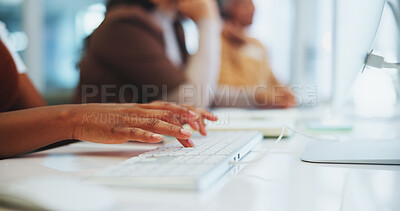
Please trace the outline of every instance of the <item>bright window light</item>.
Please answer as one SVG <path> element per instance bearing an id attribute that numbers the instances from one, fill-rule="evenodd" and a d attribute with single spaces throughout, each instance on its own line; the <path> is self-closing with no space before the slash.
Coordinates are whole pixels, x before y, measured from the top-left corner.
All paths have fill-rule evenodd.
<path id="1" fill-rule="evenodd" d="M 10 33 L 9 38 L 11 44 L 16 52 L 20 52 L 26 50 L 28 46 L 29 42 L 28 43 L 28 38 L 25 32 L 24 32 L 18 31 L 20 32 L 14 32 Z"/>
<path id="2" fill-rule="evenodd" d="M 101 23 L 104 19 L 104 13 L 105 15 L 106 8 L 103 4 L 97 3 L 99 4 L 94 4 L 89 6 L 87 12 L 86 10 L 83 16 L 83 26 L 84 32 L 86 35 L 90 35 Z"/>
<path id="3" fill-rule="evenodd" d="M 196 25 L 192 20 L 188 19 L 183 24 L 184 31 L 185 35 L 187 49 L 190 54 L 192 55 L 196 53 L 198 49 L 198 41 L 199 37 L 198 30 Z"/>
<path id="4" fill-rule="evenodd" d="M 325 32 L 323 35 L 322 39 L 322 43 L 321 43 L 323 48 L 327 51 L 330 52 L 332 51 L 332 32 L 328 31 L 330 32 Z"/>

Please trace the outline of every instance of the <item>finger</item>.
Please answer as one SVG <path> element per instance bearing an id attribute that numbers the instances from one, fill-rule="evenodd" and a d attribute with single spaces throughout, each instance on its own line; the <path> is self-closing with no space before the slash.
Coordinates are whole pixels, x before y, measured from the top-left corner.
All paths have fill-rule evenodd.
<path id="1" fill-rule="evenodd" d="M 197 131 L 201 130 L 200 129 L 200 127 L 198 123 L 196 122 L 191 122 L 188 124 L 192 127 L 191 128 Z"/>
<path id="2" fill-rule="evenodd" d="M 180 116 L 168 110 L 145 109 L 141 108 L 133 108 L 129 107 L 126 112 L 131 114 L 131 118 L 156 118 L 167 122 L 178 126 L 182 126 L 182 125 L 178 119 L 176 118 Z"/>
<path id="3" fill-rule="evenodd" d="M 168 118 L 167 120 L 163 120 L 167 122 L 175 125 L 181 127 L 183 126 L 180 122 L 176 117 L 171 117 L 173 118 Z"/>
<path id="4" fill-rule="evenodd" d="M 218 117 L 212 113 L 204 109 L 188 106 L 187 107 L 188 109 L 200 114 L 202 116 L 207 119 L 211 121 L 217 121 L 218 119 Z"/>
<path id="5" fill-rule="evenodd" d="M 195 147 L 195 145 L 192 140 L 188 139 L 177 139 L 183 146 L 187 148 L 194 147 Z"/>
<path id="6" fill-rule="evenodd" d="M 123 127 L 125 128 L 120 128 L 114 129 L 114 134 L 115 132 L 116 136 L 120 137 L 125 140 L 130 141 L 136 141 L 150 143 L 158 143 L 162 141 L 163 140 L 163 136 L 159 134 L 148 131 L 138 128 L 133 128 Z"/>
<path id="7" fill-rule="evenodd" d="M 203 110 L 203 117 L 208 120 L 213 121 L 218 121 L 218 117 L 210 112 L 205 110 Z"/>
<path id="8" fill-rule="evenodd" d="M 209 112 L 203 109 L 197 108 L 190 106 L 186 106 L 189 110 L 193 110 L 198 111 L 196 112 L 200 114 L 200 118 L 197 119 L 195 123 L 191 123 L 193 124 L 197 124 L 192 126 L 197 127 L 197 125 L 199 129 L 198 130 L 200 133 L 201 134 L 205 136 L 207 135 L 206 124 L 205 126 L 204 118 L 208 118 L 212 121 L 217 121 L 218 119 L 216 116 Z"/>
<path id="9" fill-rule="evenodd" d="M 163 102 L 158 102 L 160 103 L 146 104 L 141 104 L 140 106 L 141 108 L 150 109 L 164 110 L 168 110 L 186 119 L 196 119 L 200 116 L 199 115 L 192 111 L 180 106 L 176 104 Z"/>
<path id="10" fill-rule="evenodd" d="M 137 119 L 133 119 L 131 125 L 131 126 L 143 129 L 144 130 L 149 131 L 160 134 L 165 135 L 171 136 L 182 139 L 188 139 L 192 136 L 192 132 L 181 127 L 155 118 L 141 118 Z"/>
<path id="11" fill-rule="evenodd" d="M 199 118 L 197 121 L 197 122 L 199 126 L 199 131 L 201 135 L 206 136 L 207 134 L 206 126 L 204 122 L 204 119 L 203 118 Z"/>
<path id="12" fill-rule="evenodd" d="M 177 116 L 177 115 L 172 112 L 168 110 L 143 110 L 143 113 L 147 114 L 139 117 L 142 118 L 156 118 L 161 120 L 178 126 L 180 127 L 183 125 L 178 121 Z"/>
<path id="13" fill-rule="evenodd" d="M 183 119 L 180 119 L 178 120 L 181 125 L 183 125 L 188 124 L 192 129 L 197 131 L 199 130 L 199 126 L 197 122 L 197 120 L 192 121 L 188 121 Z"/>

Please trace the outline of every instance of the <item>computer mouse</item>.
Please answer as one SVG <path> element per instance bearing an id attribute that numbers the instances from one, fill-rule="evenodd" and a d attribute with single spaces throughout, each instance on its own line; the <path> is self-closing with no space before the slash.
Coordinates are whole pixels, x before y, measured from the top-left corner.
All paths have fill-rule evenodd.
<path id="1" fill-rule="evenodd" d="M 37 177 L 11 184 L 0 186 L 0 207 L 21 210 L 112 210 L 115 206 L 115 201 L 112 194 L 104 187 L 85 183 L 77 179 L 68 177 L 58 176 L 44 176 L 42 177 Z"/>

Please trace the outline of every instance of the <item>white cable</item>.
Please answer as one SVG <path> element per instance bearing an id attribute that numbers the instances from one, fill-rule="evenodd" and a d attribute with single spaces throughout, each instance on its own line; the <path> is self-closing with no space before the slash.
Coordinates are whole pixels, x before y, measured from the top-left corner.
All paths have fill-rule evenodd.
<path id="1" fill-rule="evenodd" d="M 274 148 L 277 144 L 281 142 L 283 137 L 285 133 L 285 128 L 293 131 L 294 133 L 299 134 L 307 138 L 319 140 L 337 140 L 337 138 L 327 139 L 322 139 L 319 137 L 315 137 L 298 131 L 290 127 L 286 126 L 284 126 L 281 131 L 280 135 L 270 147 L 264 150 L 254 150 L 250 152 L 255 152 L 262 153 L 252 160 L 248 161 L 235 161 L 231 162 L 231 164 L 236 165 L 247 164 L 251 164 L 259 161 L 260 160 Z"/>
<path id="2" fill-rule="evenodd" d="M 384 57 L 377 55 L 372 52 L 369 54 L 368 55 L 366 61 L 366 66 L 379 69 L 395 69 L 400 70 L 400 63 L 392 63 L 386 62 Z"/>
<path id="3" fill-rule="evenodd" d="M 290 130 L 294 132 L 296 134 L 298 134 L 302 136 L 310 139 L 319 140 L 328 140 L 330 141 L 335 140 L 339 140 L 339 137 L 335 136 L 331 138 L 324 138 L 310 135 L 296 130 L 288 126 L 285 126 L 285 128 Z"/>
<path id="4" fill-rule="evenodd" d="M 249 161 L 238 161 L 230 162 L 230 164 L 237 165 L 247 164 L 251 164 L 255 163 L 259 161 L 274 148 L 277 144 L 281 142 L 283 137 L 285 133 L 285 128 L 289 130 L 291 130 L 295 133 L 307 138 L 317 140 L 331 140 L 329 141 L 335 140 L 339 140 L 339 138 L 334 138 L 330 139 L 313 136 L 305 133 L 300 132 L 288 126 L 284 126 L 281 131 L 280 135 L 270 147 L 264 150 L 253 150 L 249 152 L 257 152 L 261 153 L 255 158 Z M 252 178 L 260 180 L 264 182 L 269 182 L 276 181 L 273 179 L 268 179 L 255 175 L 245 175 L 241 176 L 237 176 L 238 179 L 243 178 Z M 388 140 L 392 140 L 400 138 L 400 137 L 394 137 L 396 138 L 386 139 Z"/>
<path id="5" fill-rule="evenodd" d="M 252 160 L 248 161 L 237 161 L 229 162 L 234 165 L 249 164 L 257 162 L 263 158 L 266 154 L 272 150 L 275 146 L 277 144 L 281 141 L 284 135 L 285 131 L 285 127 L 283 127 L 280 135 L 272 145 L 272 146 L 261 152 L 257 157 Z"/>
<path id="6" fill-rule="evenodd" d="M 330 141 L 334 140 L 338 140 L 338 138 L 337 137 L 329 139 L 325 138 L 315 137 L 298 131 L 290 127 L 286 126 L 284 126 L 281 131 L 280 135 L 270 147 L 266 149 L 262 150 L 253 150 L 250 152 L 255 152 L 260 153 L 257 157 L 252 160 L 248 161 L 237 161 L 229 162 L 234 165 L 249 164 L 255 163 L 259 161 L 274 148 L 277 144 L 281 142 L 283 137 L 285 133 L 285 129 L 291 130 L 295 133 L 303 136 L 307 138 L 318 140 L 330 140 Z"/>
<path id="7" fill-rule="evenodd" d="M 395 69 L 400 70 L 400 63 L 391 63 L 385 62 L 383 66 L 385 68 L 391 69 Z"/>
<path id="8" fill-rule="evenodd" d="M 237 165 L 246 164 L 250 164 L 255 163 L 259 161 L 274 148 L 277 144 L 281 142 L 285 132 L 285 129 L 293 131 L 296 134 L 298 134 L 304 137 L 315 140 L 330 141 L 337 141 L 341 139 L 339 137 L 325 138 L 314 136 L 301 132 L 298 131 L 288 126 L 284 126 L 282 129 L 280 136 L 276 139 L 274 143 L 269 148 L 262 150 L 252 150 L 251 152 L 261 153 L 258 156 L 252 160 L 248 161 L 234 161 L 230 162 L 230 164 Z M 384 140 L 388 140 L 388 141 L 400 138 L 400 137 L 393 137 L 395 138 L 386 139 Z M 379 140 L 382 141 L 382 139 Z"/>
<path id="9" fill-rule="evenodd" d="M 330 141 L 337 141 L 341 139 L 339 137 L 325 138 L 314 136 L 301 132 L 298 131 L 288 126 L 284 126 L 282 129 L 281 134 L 269 148 L 262 150 L 253 150 L 249 152 L 251 152 L 262 153 L 252 160 L 248 161 L 236 161 L 230 162 L 231 164 L 236 165 L 247 164 L 251 164 L 259 161 L 260 160 L 274 148 L 277 144 L 281 142 L 284 135 L 285 129 L 293 131 L 296 134 L 298 134 L 304 137 L 315 140 Z M 400 136 L 395 137 L 386 139 L 379 139 L 379 141 L 389 141 L 393 140 L 398 139 L 400 138 Z"/>

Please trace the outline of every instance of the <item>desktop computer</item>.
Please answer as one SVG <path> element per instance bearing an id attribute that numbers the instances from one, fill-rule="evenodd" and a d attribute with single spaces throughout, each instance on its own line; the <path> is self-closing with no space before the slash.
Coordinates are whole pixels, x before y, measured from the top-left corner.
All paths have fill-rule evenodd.
<path id="1" fill-rule="evenodd" d="M 243 113 L 232 110 L 219 110 L 223 114 L 229 114 L 230 118 L 240 121 L 239 125 L 228 124 L 223 127 L 214 127 L 215 130 L 231 130 L 222 132 L 212 132 L 206 137 L 192 137 L 197 147 L 193 148 L 184 148 L 175 142 L 161 146 L 154 150 L 150 151 L 98 172 L 89 178 L 88 181 L 105 184 L 140 187 L 153 187 L 191 189 L 204 189 L 208 187 L 235 165 L 248 163 L 240 161 L 263 139 L 263 133 L 252 131 L 231 131 L 237 128 L 252 130 L 253 125 L 248 122 L 267 121 L 274 121 L 287 115 L 287 119 L 292 120 L 298 111 L 287 111 L 277 115 L 273 112 L 268 114 L 263 111 L 253 111 Z M 366 65 L 380 67 L 387 67 L 385 61 L 371 54 L 371 47 L 380 22 L 386 0 L 335 0 L 336 7 L 334 52 L 335 74 L 334 83 L 333 106 L 338 107 L 342 104 L 349 89 L 357 75 L 361 73 Z M 309 143 L 301 156 L 301 160 L 308 162 L 323 163 L 379 164 L 400 164 L 400 141 L 351 141 L 345 142 L 321 140 Z M 284 135 L 284 131 L 282 131 L 277 141 L 281 140 Z M 274 135 L 279 134 L 273 130 Z M 286 126 L 281 124 L 280 128 Z"/>
<path id="2" fill-rule="evenodd" d="M 399 69 L 400 64 L 391 64 L 384 61 L 384 58 L 372 53 L 372 46 L 374 39 L 379 27 L 386 0 L 335 0 L 333 44 L 333 61 L 334 65 L 333 92 L 332 108 L 334 112 L 343 105 L 349 90 L 357 76 L 363 72 L 366 66 L 376 68 L 395 68 Z M 400 140 L 392 141 L 348 141 L 344 142 L 336 141 L 321 141 L 310 142 L 301 156 L 301 160 L 308 162 L 319 163 L 367 164 L 400 164 Z"/>

